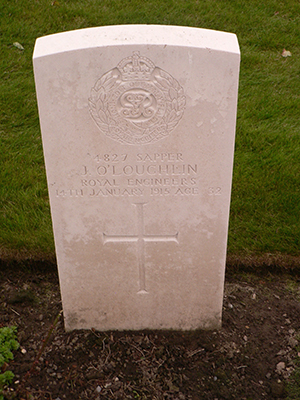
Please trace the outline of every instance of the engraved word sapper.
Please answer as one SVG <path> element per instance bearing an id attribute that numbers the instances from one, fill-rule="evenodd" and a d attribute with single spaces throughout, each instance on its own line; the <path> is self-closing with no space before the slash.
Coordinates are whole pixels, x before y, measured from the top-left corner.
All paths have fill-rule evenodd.
<path id="1" fill-rule="evenodd" d="M 215 329 L 221 326 L 222 306 L 234 146 L 240 54 L 236 35 L 229 33 L 175 26 L 126 25 L 84 29 L 37 38 L 33 58 L 35 79 L 60 284 L 66 329 L 129 330 L 146 329 Z"/>

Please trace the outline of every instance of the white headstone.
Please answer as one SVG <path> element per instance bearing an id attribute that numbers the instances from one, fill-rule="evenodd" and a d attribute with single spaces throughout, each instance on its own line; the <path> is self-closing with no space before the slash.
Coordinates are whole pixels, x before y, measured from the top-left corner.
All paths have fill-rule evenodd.
<path id="1" fill-rule="evenodd" d="M 61 290 L 66 330 L 94 328 L 98 330 L 125 329 L 212 329 L 221 327 L 222 306 L 235 131 L 239 65 L 239 47 L 235 34 L 193 28 L 169 26 L 129 25 L 94 28 L 56 34 L 37 39 L 34 52 L 34 70 Z"/>

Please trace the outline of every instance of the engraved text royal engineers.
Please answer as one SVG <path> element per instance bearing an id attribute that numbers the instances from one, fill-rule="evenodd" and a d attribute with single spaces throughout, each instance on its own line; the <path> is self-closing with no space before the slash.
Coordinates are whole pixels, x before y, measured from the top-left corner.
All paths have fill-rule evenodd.
<path id="1" fill-rule="evenodd" d="M 40 121 L 65 325 L 66 329 L 128 330 L 151 329 L 215 329 L 221 326 L 224 279 L 234 147 L 240 53 L 236 35 L 229 33 L 175 26 L 125 25 L 84 29 L 37 38 L 33 59 Z"/>
<path id="2" fill-rule="evenodd" d="M 114 68 L 104 74 L 96 83 L 92 90 L 89 102 L 91 115 L 102 133 L 121 143 L 131 144 L 135 145 L 152 143 L 165 137 L 176 127 L 183 114 L 185 103 L 185 98 L 182 87 L 169 73 L 154 65 L 152 61 L 146 57 L 140 56 L 138 52 L 133 52 L 133 55 L 125 58 Z"/>

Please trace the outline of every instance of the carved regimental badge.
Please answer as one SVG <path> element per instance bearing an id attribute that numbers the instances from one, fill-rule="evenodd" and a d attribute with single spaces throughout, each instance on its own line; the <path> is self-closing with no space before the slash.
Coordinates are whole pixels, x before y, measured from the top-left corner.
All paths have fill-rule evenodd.
<path id="1" fill-rule="evenodd" d="M 138 52 L 134 52 L 132 56 L 125 58 L 114 68 L 103 75 L 96 83 L 92 89 L 89 101 L 90 113 L 102 133 L 119 142 L 132 145 L 152 143 L 166 137 L 175 128 L 182 117 L 185 105 L 185 98 L 183 90 L 178 81 L 165 71 L 155 66 L 150 59 L 140 56 Z"/>

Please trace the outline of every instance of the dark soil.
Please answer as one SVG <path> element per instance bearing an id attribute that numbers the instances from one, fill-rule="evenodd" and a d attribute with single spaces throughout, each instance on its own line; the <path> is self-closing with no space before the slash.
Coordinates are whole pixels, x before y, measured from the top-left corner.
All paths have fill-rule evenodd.
<path id="1" fill-rule="evenodd" d="M 222 329 L 218 331 L 201 331 L 189 332 L 167 331 L 111 332 L 82 331 L 64 332 L 62 317 L 55 327 L 50 338 L 45 342 L 54 321 L 61 309 L 57 272 L 25 272 L 19 269 L 5 269 L 0 272 L 1 297 L 0 326 L 17 326 L 20 349 L 16 351 L 14 360 L 6 367 L 16 374 L 12 385 L 5 389 L 5 398 L 69 400 L 83 399 L 142 399 L 187 400 L 206 399 L 217 400 L 230 399 L 249 400 L 285 398 L 287 384 L 294 369 L 293 361 L 297 356 L 297 348 L 300 335 L 300 280 L 295 276 L 271 274 L 260 276 L 247 273 L 227 274 Z M 43 345 L 45 346 L 38 363 L 34 364 Z"/>

